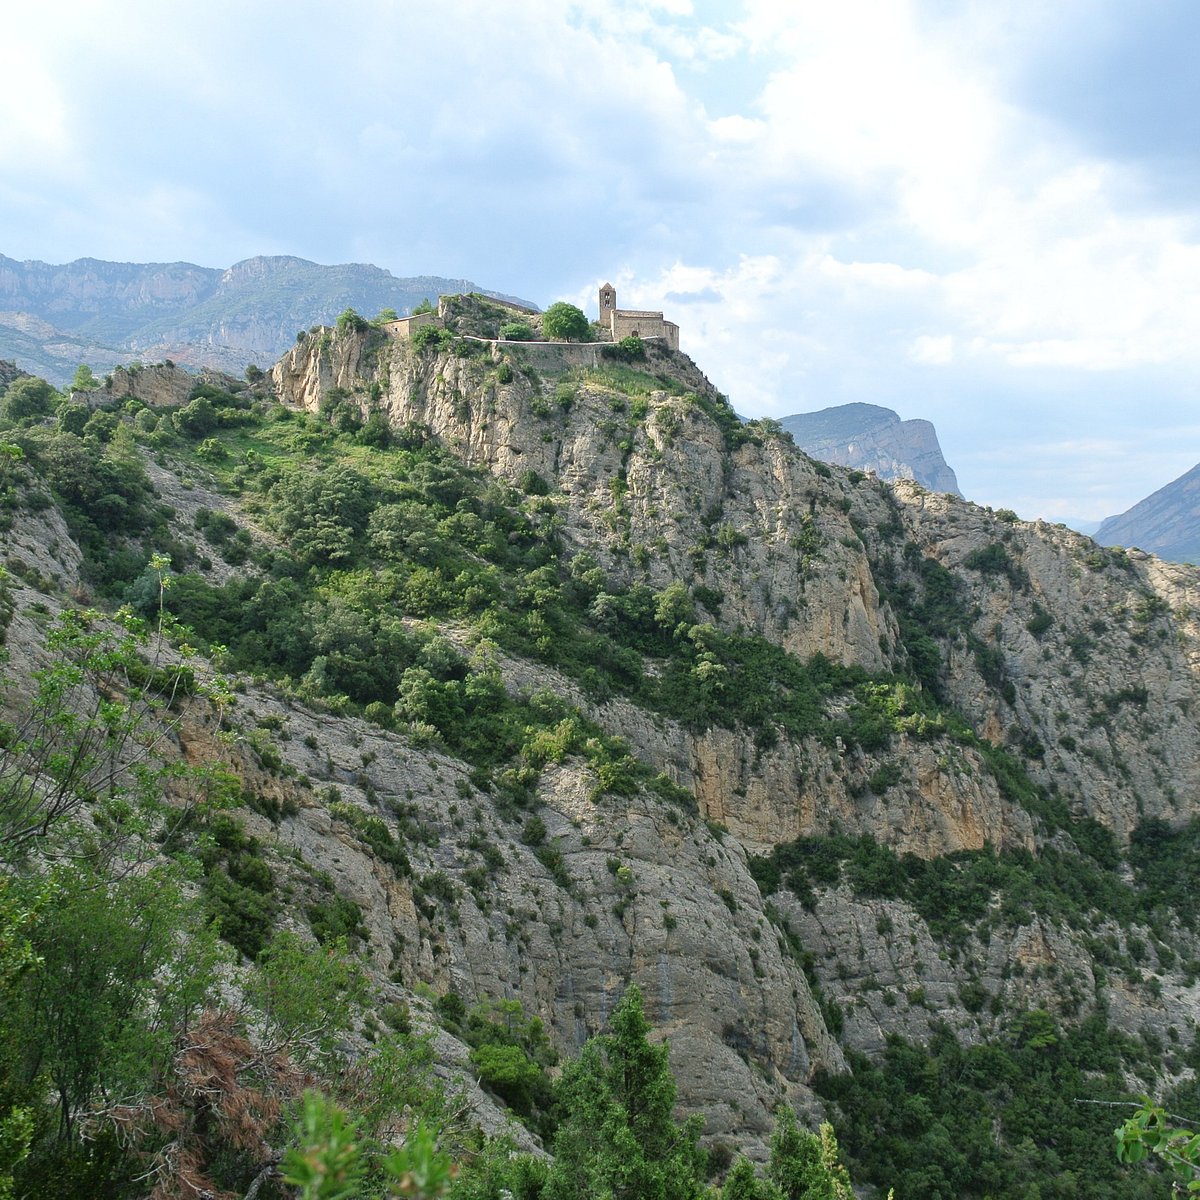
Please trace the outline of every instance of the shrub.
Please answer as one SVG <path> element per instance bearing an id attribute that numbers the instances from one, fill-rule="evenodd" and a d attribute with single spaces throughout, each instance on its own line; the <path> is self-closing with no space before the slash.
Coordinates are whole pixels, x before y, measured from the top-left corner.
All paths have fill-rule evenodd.
<path id="1" fill-rule="evenodd" d="M 519 475 L 518 485 L 527 495 L 542 496 L 549 495 L 550 487 L 546 480 L 537 472 L 531 469 L 526 469 Z"/>
<path id="2" fill-rule="evenodd" d="M 515 321 L 502 324 L 499 330 L 499 337 L 504 340 L 521 341 L 528 341 L 535 340 L 535 330 L 525 321 Z"/>
<path id="3" fill-rule="evenodd" d="M 3 396 L 3 415 L 14 421 L 30 419 L 39 419 L 51 414 L 54 402 L 60 396 L 45 380 L 34 377 L 21 377 L 9 384 Z"/>
<path id="4" fill-rule="evenodd" d="M 430 348 L 438 350 L 450 342 L 451 336 L 449 332 L 433 324 L 423 326 L 414 331 L 410 339 L 413 349 L 419 353 Z"/>
<path id="5" fill-rule="evenodd" d="M 639 335 L 635 333 L 626 337 L 606 348 L 606 355 L 627 362 L 631 362 L 645 359 L 646 355 L 645 345 Z"/>
<path id="6" fill-rule="evenodd" d="M 348 306 L 338 317 L 336 321 L 336 327 L 339 334 L 345 334 L 351 332 L 366 332 L 370 327 L 369 323 L 352 308 Z"/>

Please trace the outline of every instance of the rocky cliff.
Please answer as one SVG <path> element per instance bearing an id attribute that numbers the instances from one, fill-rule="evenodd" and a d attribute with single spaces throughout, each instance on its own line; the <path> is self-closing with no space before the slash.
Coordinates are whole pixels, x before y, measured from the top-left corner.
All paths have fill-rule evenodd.
<path id="1" fill-rule="evenodd" d="M 232 396 L 200 444 L 179 432 L 179 396 L 166 387 L 132 427 L 171 477 L 170 534 L 188 573 L 167 603 L 249 671 L 225 732 L 198 702 L 179 731 L 186 756 L 230 759 L 246 794 L 260 798 L 245 827 L 270 848 L 292 925 L 323 886 L 352 904 L 383 1002 L 403 998 L 429 1020 L 428 993 L 520 998 L 568 1052 L 601 1026 L 627 981 L 641 984 L 654 1025 L 669 1036 L 683 1107 L 704 1114 L 708 1139 L 758 1149 L 780 1097 L 813 1112 L 818 1072 L 844 1073 L 854 1051 L 879 1055 L 891 1033 L 918 1043 L 1010 1044 L 1019 1014 L 1042 1008 L 1069 1027 L 1091 1017 L 1150 1047 L 1122 1069 L 1148 1086 L 1191 1076 L 1183 1051 L 1200 1009 L 1200 953 L 1186 891 L 1170 894 L 1167 852 L 1195 818 L 1200 771 L 1200 572 L 1139 553 L 1107 550 L 1061 526 L 1021 522 L 909 481 L 892 484 L 812 459 L 767 425 L 742 424 L 690 360 L 658 349 L 629 365 L 588 347 L 525 347 L 480 336 L 481 325 L 443 309 L 449 328 L 415 343 L 372 329 L 306 334 L 271 371 L 271 396 Z M 8 554 L 16 609 L 9 644 L 36 646 L 40 608 L 87 589 L 87 554 L 35 503 L 20 511 Z M 511 704 L 511 726 L 467 729 Z M 465 1048 L 446 1037 L 444 1057 L 464 1065 Z"/>
<path id="2" fill-rule="evenodd" d="M 783 418 L 781 423 L 806 453 L 819 460 L 873 473 L 886 480 L 912 479 L 930 491 L 960 495 L 955 474 L 945 461 L 933 425 L 924 419 L 903 420 L 891 409 L 864 403 L 851 403 L 811 413 L 798 414 Z"/>

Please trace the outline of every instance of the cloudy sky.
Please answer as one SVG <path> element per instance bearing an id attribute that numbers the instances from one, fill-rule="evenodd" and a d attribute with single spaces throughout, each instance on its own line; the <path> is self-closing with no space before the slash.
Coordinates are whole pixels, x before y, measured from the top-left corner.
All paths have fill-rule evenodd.
<path id="1" fill-rule="evenodd" d="M 482 2 L 207 0 L 62 0 L 5 14 L 5 81 L 0 93 L 0 254 L 55 263 L 80 257 L 225 266 L 259 253 L 293 254 L 320 262 L 370 261 L 395 273 L 458 276 L 544 304 L 566 297 L 594 311 L 596 285 L 610 278 L 623 306 L 662 308 L 682 326 L 682 344 L 743 414 L 780 416 L 861 400 L 932 420 L 966 496 L 1032 517 L 1096 519 L 1120 511 L 1200 461 L 1200 187 L 1200 4 L 1188 0 L 625 0 Z"/>

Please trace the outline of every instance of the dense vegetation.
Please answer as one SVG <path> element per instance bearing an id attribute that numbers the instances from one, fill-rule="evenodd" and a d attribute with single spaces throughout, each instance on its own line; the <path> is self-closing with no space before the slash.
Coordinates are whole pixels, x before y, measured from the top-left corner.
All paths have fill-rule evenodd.
<path id="1" fill-rule="evenodd" d="M 231 669 L 271 676 L 322 702 L 364 712 L 377 722 L 423 728 L 485 772 L 517 758 L 528 726 L 559 723 L 561 706 L 540 712 L 508 697 L 488 659 L 488 645 L 542 661 L 574 678 L 594 701 L 618 694 L 696 728 L 717 724 L 748 726 L 764 747 L 783 735 L 881 749 L 896 731 L 931 737 L 950 728 L 930 700 L 899 680 L 877 679 L 817 657 L 805 664 L 758 636 L 719 631 L 700 610 L 720 605 L 720 597 L 674 584 L 658 593 L 641 584 L 616 586 L 588 555 L 564 555 L 554 503 L 532 477 L 523 494 L 463 466 L 416 428 L 392 438 L 335 393 L 322 417 L 297 416 L 283 407 L 200 386 L 186 407 L 164 416 L 129 404 L 121 415 L 99 411 L 72 432 L 62 411 L 53 430 L 31 423 L 12 431 L 13 440 L 50 485 L 82 540 L 92 577 L 103 591 L 149 614 L 158 602 L 158 578 L 147 562 L 155 549 L 170 554 L 175 574 L 165 598 L 167 608 Z M 201 509 L 196 516 L 197 541 L 187 546 L 171 539 L 138 460 L 133 438 L 212 471 L 262 529 L 255 539 L 223 512 Z M 217 555 L 240 570 L 220 586 L 188 567 Z M 420 623 L 446 619 L 469 631 L 473 655 Z"/>
<path id="2" fill-rule="evenodd" d="M 1033 812 L 1049 841 L 1037 852 L 980 850 L 927 861 L 836 832 L 787 844 L 750 863 L 764 896 L 788 887 L 808 907 L 843 880 L 859 895 L 908 903 L 954 957 L 972 938 L 1037 916 L 1087 930 L 1101 913 L 1125 932 L 1089 942 L 1098 964 L 1142 984 L 1143 928 L 1164 963 L 1172 925 L 1200 922 L 1200 820 L 1180 829 L 1144 820 L 1123 856 L 1108 832 L 1032 784 L 1016 755 L 989 745 L 946 707 L 940 642 L 965 638 L 985 680 L 1003 696 L 1011 686 L 989 647 L 974 639 L 955 577 L 912 547 L 875 559 L 877 576 L 900 621 L 908 674 L 874 677 L 818 657 L 804 662 L 760 637 L 717 628 L 723 597 L 706 587 L 619 585 L 589 556 L 565 551 L 550 486 L 531 470 L 516 489 L 466 467 L 418 427 L 398 431 L 336 389 L 318 416 L 299 415 L 244 387 L 200 386 L 179 409 L 87 408 L 24 380 L 0 402 L 0 523 L 18 508 L 58 506 L 85 555 L 84 576 L 96 596 L 187 637 L 224 670 L 263 676 L 312 705 L 358 715 L 459 756 L 559 884 L 573 886 L 531 805 L 541 769 L 574 754 L 589 763 L 599 792 L 652 795 L 694 811 L 693 798 L 633 758 L 629 749 L 556 694 L 513 695 L 499 669 L 507 653 L 559 670 L 593 702 L 619 695 L 693 728 L 742 726 L 763 750 L 785 737 L 883 756 L 899 734 L 969 747 L 1008 799 Z M 611 1028 L 552 1082 L 555 1059 L 540 1023 L 509 1001 L 468 1008 L 451 992 L 436 999 L 437 1018 L 467 1043 L 479 1082 L 558 1152 L 553 1168 L 474 1135 L 432 1073 L 432 1051 L 406 1012 L 392 1008 L 386 1032 L 367 1024 L 367 985 L 353 958 L 363 914 L 317 879 L 302 904 L 312 939 L 276 930 L 288 892 L 235 811 L 243 805 L 280 817 L 219 770 L 175 779 L 151 748 L 177 690 L 202 691 L 195 671 L 148 666 L 137 620 L 114 646 L 85 617 L 59 633 L 63 668 L 81 667 L 79 680 L 47 676 L 51 693 L 117 670 L 129 708 L 106 715 L 64 773 L 70 722 L 38 732 L 0 730 L 0 1019 L 0 1197 L 7 1171 L 28 1196 L 141 1196 L 143 1171 L 244 1195 L 264 1169 L 264 1154 L 292 1142 L 291 1182 L 321 1196 L 314 1163 L 354 1172 L 358 1195 L 376 1195 L 426 1169 L 437 1188 L 462 1197 L 706 1196 L 710 1187 L 694 1124 L 675 1125 L 665 1052 L 651 1046 L 637 993 L 629 993 Z M 821 1079 L 862 1179 L 917 1196 L 1147 1196 L 1147 1180 L 1106 1166 L 1110 1116 L 1071 1101 L 1124 1096 L 1123 1068 L 1150 1076 L 1166 1054 L 1183 1062 L 1195 1050 L 1121 1038 L 1098 1012 L 1071 1031 L 1045 1013 L 1001 1014 L 1005 1035 L 966 1049 L 943 1029 L 926 1050 L 894 1040 L 879 1064 L 855 1057 L 852 1076 Z M 766 1179 L 742 1159 L 730 1168 L 722 1197 L 850 1196 L 831 1149 L 781 1115 Z M 183 536 L 152 489 L 141 452 L 216 479 L 217 489 Z M 330 815 L 349 823 L 397 878 L 413 877 L 406 834 L 331 797 Z M 632 366 L 645 352 L 631 344 L 588 379 L 640 398 L 663 381 Z M 758 436 L 715 397 L 694 397 L 732 450 Z M 143 770 L 96 781 L 115 737 L 148 748 Z M 1024 587 L 1022 572 L 998 541 L 965 565 Z M 865 781 L 879 795 L 900 780 L 899 764 L 883 759 Z M 237 1015 L 221 1007 L 221 977 L 239 979 L 248 1003 Z M 45 779 L 65 806 L 44 829 L 37 818 Z M 437 907 L 437 880 L 413 881 L 414 899 Z M 712 548 L 730 551 L 737 532 L 713 523 Z M 185 1056 L 181 1031 L 199 1031 L 200 1063 Z M 413 1135 L 397 1158 L 383 1149 L 398 1131 Z M 421 354 L 454 340 L 432 326 Z M 220 1076 L 215 1094 L 196 1084 L 196 1070 Z M 344 1058 L 347 1037 L 363 1039 L 355 1067 Z M 357 1155 L 336 1167 L 336 1148 L 354 1141 Z M 371 333 L 348 309 L 344 328 Z"/>
<path id="3" fill-rule="evenodd" d="M 964 851 L 933 859 L 897 854 L 868 835 L 853 838 L 840 834 L 802 838 L 775 848 L 768 856 L 751 858 L 751 870 L 765 896 L 786 885 L 808 908 L 816 907 L 818 889 L 832 887 L 844 879 L 858 896 L 906 901 L 921 916 L 935 936 L 951 944 L 963 942 L 971 932 L 986 940 L 988 924 L 1018 926 L 1037 918 L 1066 923 L 1079 930 L 1093 927 L 1100 918 L 1125 926 L 1144 925 L 1163 936 L 1174 920 L 1194 927 L 1200 915 L 1196 892 L 1185 889 L 1200 867 L 1200 819 L 1176 830 L 1157 820 L 1143 820 L 1134 831 L 1127 859 L 1123 858 L 1110 831 L 1092 819 L 1071 821 L 1072 845 L 1047 844 L 1035 855 L 1024 849 Z"/>
<path id="4" fill-rule="evenodd" d="M 943 1028 L 924 1049 L 892 1036 L 880 1061 L 853 1054 L 850 1075 L 818 1077 L 816 1089 L 839 1109 L 838 1130 L 857 1178 L 895 1187 L 896 1200 L 959 1200 L 970 1197 L 1016 1200 L 1033 1196 L 1048 1200 L 1138 1200 L 1164 1194 L 1164 1182 L 1144 1172 L 1119 1168 L 1112 1160 L 1113 1100 L 1126 1095 L 1121 1066 L 1129 1043 L 1097 1013 L 1069 1031 L 1043 1011 L 1015 1015 L 1004 1039 L 964 1048 Z"/>

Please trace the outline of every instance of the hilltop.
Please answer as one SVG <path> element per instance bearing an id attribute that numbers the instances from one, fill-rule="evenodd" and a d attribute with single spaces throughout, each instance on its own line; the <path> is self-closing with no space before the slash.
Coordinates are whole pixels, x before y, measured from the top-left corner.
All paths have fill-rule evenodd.
<path id="1" fill-rule="evenodd" d="M 1104 520 L 1094 536 L 1098 543 L 1105 545 L 1138 546 L 1167 560 L 1194 563 L 1200 559 L 1200 466 L 1198 465 L 1136 504 L 1124 513 Z"/>

